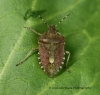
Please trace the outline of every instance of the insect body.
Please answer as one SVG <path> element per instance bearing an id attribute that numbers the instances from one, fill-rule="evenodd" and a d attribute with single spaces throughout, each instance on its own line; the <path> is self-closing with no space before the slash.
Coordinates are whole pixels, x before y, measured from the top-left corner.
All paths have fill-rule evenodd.
<path id="1" fill-rule="evenodd" d="M 46 71 L 46 73 L 50 76 L 52 76 L 58 72 L 61 67 L 63 63 L 64 49 L 65 40 L 64 37 L 59 34 L 55 28 L 55 26 L 49 26 L 49 29 L 48 30 L 44 35 L 40 36 L 39 40 L 38 44 L 39 42 L 39 58 L 37 59 L 40 59 L 40 63 L 42 66 L 44 71 Z"/>
<path id="2" fill-rule="evenodd" d="M 67 62 L 67 64 L 70 56 L 70 53 L 69 52 L 64 50 L 65 40 L 65 38 L 60 34 L 59 33 L 56 29 L 57 28 L 53 25 L 48 26 L 48 24 L 44 21 L 40 15 L 39 16 L 48 27 L 48 30 L 43 34 L 41 34 L 30 28 L 25 27 L 28 28 L 26 29 L 32 30 L 32 31 L 40 36 L 38 40 L 39 48 L 34 49 L 34 47 L 21 62 L 16 65 L 17 67 L 20 63 L 21 65 L 28 57 L 33 51 L 34 50 L 38 50 L 39 52 L 38 51 L 38 56 L 39 64 L 40 64 L 42 69 L 46 72 L 48 76 L 52 77 L 61 69 L 63 64 L 64 64 L 65 57 L 65 53 L 69 54 L 68 55 Z M 59 23 L 65 19 L 65 17 L 59 22 Z M 68 16 L 67 14 L 66 18 Z"/>

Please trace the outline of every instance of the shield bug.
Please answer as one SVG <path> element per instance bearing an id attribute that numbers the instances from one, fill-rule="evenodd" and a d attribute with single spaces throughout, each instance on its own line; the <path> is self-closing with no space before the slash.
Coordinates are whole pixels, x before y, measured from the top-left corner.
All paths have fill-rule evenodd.
<path id="1" fill-rule="evenodd" d="M 57 25 L 48 25 L 43 19 L 40 15 L 39 16 L 42 20 L 44 23 L 45 24 L 47 25 L 48 29 L 44 34 L 41 34 L 35 31 L 34 29 L 26 27 L 24 28 L 28 28 L 27 29 L 32 31 L 36 34 L 40 36 L 38 40 L 39 47 L 37 48 L 33 48 L 20 63 L 16 64 L 16 66 L 17 66 L 23 63 L 30 55 L 34 50 L 38 50 L 38 56 L 39 64 L 40 64 L 42 69 L 46 72 L 48 76 L 52 77 L 61 69 L 63 64 L 64 64 L 65 57 L 65 53 L 69 55 L 68 56 L 66 63 L 68 63 L 70 55 L 70 52 L 69 51 L 65 51 L 64 49 L 65 43 L 65 38 L 57 31 L 59 30 L 56 30 Z M 60 20 L 58 24 L 60 24 L 64 19 L 70 15 L 70 14 L 66 16 Z"/>

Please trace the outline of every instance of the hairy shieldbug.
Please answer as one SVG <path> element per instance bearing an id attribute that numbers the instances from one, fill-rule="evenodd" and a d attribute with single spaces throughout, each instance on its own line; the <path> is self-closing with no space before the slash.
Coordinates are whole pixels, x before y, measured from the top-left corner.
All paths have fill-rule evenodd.
<path id="1" fill-rule="evenodd" d="M 48 30 L 43 34 L 41 34 L 35 31 L 34 29 L 26 27 L 24 28 L 28 28 L 27 29 L 32 31 L 36 34 L 40 36 L 38 40 L 39 48 L 33 48 L 20 63 L 16 64 L 16 66 L 17 66 L 23 63 L 30 55 L 34 50 L 38 50 L 39 52 L 38 51 L 38 56 L 39 64 L 40 64 L 42 69 L 46 72 L 48 76 L 52 77 L 61 69 L 63 64 L 64 64 L 65 57 L 65 53 L 68 54 L 67 62 L 65 63 L 68 63 L 70 55 L 70 52 L 69 51 L 65 51 L 64 48 L 65 42 L 65 38 L 56 30 L 56 26 L 58 25 L 51 25 L 49 26 L 43 19 L 40 15 L 39 16 L 42 20 L 44 23 L 45 24 L 48 26 Z M 60 24 L 64 19 L 70 15 L 70 14 L 66 16 L 60 20 L 58 24 Z"/>

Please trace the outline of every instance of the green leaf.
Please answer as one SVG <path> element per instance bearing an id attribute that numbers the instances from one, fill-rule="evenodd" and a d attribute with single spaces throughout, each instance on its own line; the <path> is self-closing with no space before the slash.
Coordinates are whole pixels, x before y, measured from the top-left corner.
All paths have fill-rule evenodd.
<path id="1" fill-rule="evenodd" d="M 99 59 L 100 53 L 100 0 L 52 0 L 0 0 L 0 95 L 96 95 L 94 94 L 99 95 L 100 91 L 99 89 L 100 87 L 100 81 L 99 83 L 100 77 L 99 78 L 100 73 L 100 57 Z M 42 22 L 40 18 L 38 18 L 38 13 L 46 20 L 49 25 L 52 24 L 56 25 L 63 17 L 70 13 L 71 15 L 59 25 L 57 26 L 57 30 L 64 36 L 66 40 L 66 44 L 65 49 L 66 50 L 70 51 L 71 55 L 69 62 L 67 66 L 71 73 L 68 73 L 63 67 L 63 69 L 60 74 L 59 74 L 53 78 L 48 77 L 41 69 L 38 63 L 37 54 L 37 52 L 34 52 L 23 64 L 16 67 L 15 65 L 21 61 L 32 48 L 37 48 L 38 46 L 38 35 L 35 34 L 31 32 L 24 28 L 24 26 L 31 27 L 33 28 L 40 33 L 44 33 L 47 29 L 46 25 Z"/>

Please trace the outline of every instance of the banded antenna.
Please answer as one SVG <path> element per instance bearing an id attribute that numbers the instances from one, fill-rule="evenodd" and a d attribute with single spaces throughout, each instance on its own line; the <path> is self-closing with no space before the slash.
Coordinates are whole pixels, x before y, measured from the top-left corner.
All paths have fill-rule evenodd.
<path id="1" fill-rule="evenodd" d="M 59 24 L 71 14 L 69 14 L 67 15 L 60 20 L 57 25 L 55 25 L 56 28 L 58 25 Z"/>
<path id="2" fill-rule="evenodd" d="M 48 28 L 49 26 L 45 20 L 39 15 L 39 17 Z"/>

